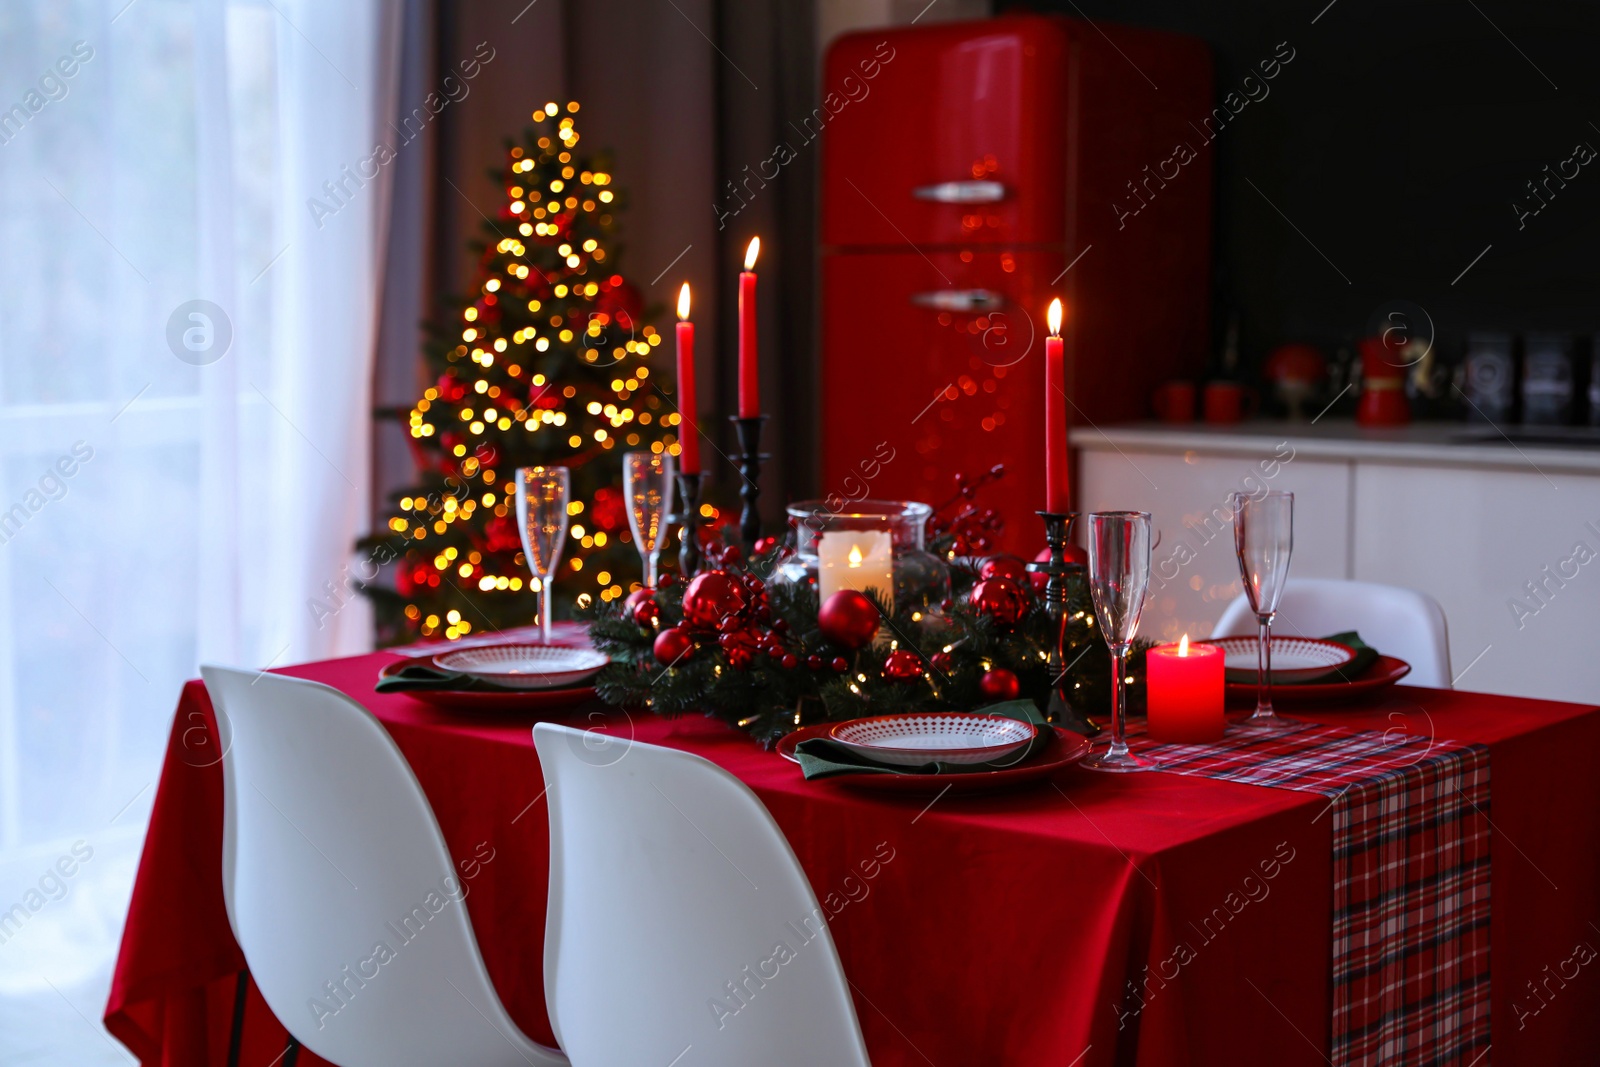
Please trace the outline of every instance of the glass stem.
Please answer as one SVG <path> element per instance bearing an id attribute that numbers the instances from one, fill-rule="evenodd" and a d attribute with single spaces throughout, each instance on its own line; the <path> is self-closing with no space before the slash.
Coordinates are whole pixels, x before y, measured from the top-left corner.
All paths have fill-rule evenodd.
<path id="1" fill-rule="evenodd" d="M 651 550 L 643 553 L 647 589 L 654 590 L 658 585 L 659 550 Z"/>
<path id="2" fill-rule="evenodd" d="M 548 578 L 542 578 L 539 602 L 543 641 L 546 645 L 552 643 L 552 601 Z"/>
<path id="3" fill-rule="evenodd" d="M 1271 655 L 1270 632 L 1272 615 L 1262 615 L 1258 617 L 1259 629 L 1258 670 L 1258 702 L 1254 717 L 1273 717 L 1271 686 Z"/>
<path id="4" fill-rule="evenodd" d="M 1127 647 L 1112 647 L 1111 657 L 1112 683 L 1111 693 L 1113 734 L 1107 755 L 1111 757 L 1126 755 L 1129 751 L 1125 737 L 1125 698 L 1123 677 L 1124 665 L 1123 661 Z"/>

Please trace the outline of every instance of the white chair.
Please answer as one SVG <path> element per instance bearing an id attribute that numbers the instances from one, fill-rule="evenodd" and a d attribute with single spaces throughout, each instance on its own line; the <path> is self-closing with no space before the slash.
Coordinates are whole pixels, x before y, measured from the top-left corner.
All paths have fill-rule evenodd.
<path id="1" fill-rule="evenodd" d="M 1333 579 L 1288 578 L 1273 625 L 1274 635 L 1320 637 L 1352 630 L 1358 631 L 1365 642 L 1382 653 L 1405 660 L 1413 668 L 1405 680 L 1407 684 L 1449 689 L 1452 685 L 1446 618 L 1438 602 L 1421 591 L 1383 584 Z M 1256 634 L 1259 627 L 1245 595 L 1241 593 L 1226 609 L 1211 635 L 1217 637 Z"/>
<path id="2" fill-rule="evenodd" d="M 547 789 L 550 824 L 550 880 L 545 947 L 545 989 L 552 1026 L 576 1067 L 637 1067 L 648 1064 L 706 1067 L 869 1067 L 850 993 L 823 911 L 789 845 L 761 802 L 742 782 L 703 758 L 674 750 L 541 722 L 532 730 Z"/>
<path id="3" fill-rule="evenodd" d="M 202 675 L 217 711 L 225 745 L 223 883 L 228 918 L 256 983 L 271 1010 L 299 1043 L 340 1067 L 440 1067 L 445 1064 L 506 1067 L 559 1067 L 567 1058 L 527 1038 L 507 1014 L 486 972 L 464 903 L 471 884 L 462 879 L 446 848 L 431 807 L 398 747 L 374 717 L 355 701 L 329 686 L 273 674 L 203 666 Z"/>

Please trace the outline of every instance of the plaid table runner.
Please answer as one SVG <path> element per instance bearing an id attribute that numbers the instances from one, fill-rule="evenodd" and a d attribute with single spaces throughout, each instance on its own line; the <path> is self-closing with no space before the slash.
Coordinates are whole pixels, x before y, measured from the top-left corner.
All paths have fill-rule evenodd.
<path id="1" fill-rule="evenodd" d="M 1231 734 L 1216 744 L 1160 744 L 1130 732 L 1131 747 L 1160 760 L 1164 771 L 1316 793 L 1328 797 L 1333 826 L 1332 1059 L 1333 1066 L 1390 1064 L 1486 1067 L 1490 1034 L 1489 903 L 1490 881 L 1489 764 L 1487 747 L 1391 731 L 1382 733 L 1308 724 L 1269 734 Z"/>

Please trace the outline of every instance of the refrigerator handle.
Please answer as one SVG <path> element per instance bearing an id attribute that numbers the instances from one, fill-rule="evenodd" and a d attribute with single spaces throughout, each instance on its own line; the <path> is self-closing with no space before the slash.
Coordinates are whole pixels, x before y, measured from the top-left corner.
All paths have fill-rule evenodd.
<path id="1" fill-rule="evenodd" d="M 910 302 L 916 306 L 940 311 L 961 312 L 982 312 L 1000 308 L 1005 302 L 1004 296 L 998 292 L 982 289 L 952 289 L 915 293 L 910 296 Z"/>
<path id="2" fill-rule="evenodd" d="M 994 203 L 1003 200 L 1006 194 L 1006 187 L 1000 182 L 984 180 L 943 182 L 915 187 L 912 191 L 913 197 L 920 200 L 946 204 L 977 204 Z"/>

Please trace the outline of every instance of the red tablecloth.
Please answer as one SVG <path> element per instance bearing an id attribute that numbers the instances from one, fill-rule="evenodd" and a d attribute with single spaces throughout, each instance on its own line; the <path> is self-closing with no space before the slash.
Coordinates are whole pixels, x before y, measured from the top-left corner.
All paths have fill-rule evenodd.
<path id="1" fill-rule="evenodd" d="M 804 783 L 794 767 L 715 721 L 612 717 L 619 733 L 696 752 L 727 768 L 756 790 L 790 840 L 831 920 L 874 1064 L 1323 1064 L 1330 1023 L 1330 833 L 1324 798 L 1312 794 L 1164 773 L 1117 776 L 1070 770 L 1051 787 L 990 798 L 891 798 L 860 793 L 839 782 Z M 1600 777 L 1591 768 L 1600 744 L 1600 712 L 1586 706 L 1401 687 L 1378 703 L 1307 716 L 1360 729 L 1399 729 L 1488 745 L 1492 770 L 1492 1053 L 1479 1064 L 1569 1063 L 1600 1036 L 1600 976 L 1588 965 L 1600 940 L 1600 807 Z M 148 1066 L 224 1063 L 237 972 L 245 965 L 228 927 L 220 887 L 221 773 L 207 744 L 211 710 L 202 685 L 189 683 L 179 705 L 105 1017 L 108 1027 Z M 370 687 L 387 653 L 287 669 L 346 690 L 379 715 L 413 766 L 457 860 L 487 856 L 466 900 L 491 976 L 512 1015 L 530 1035 L 549 1042 L 541 979 L 548 825 L 529 721 L 467 720 Z M 267 1064 L 281 1050 L 284 1032 L 252 990 L 242 1063 Z M 1217 908 L 1253 875 L 1248 903 L 1215 936 L 1196 936 Z M 1183 940 L 1199 947 L 1170 981 L 1151 981 Z M 868 880 L 861 862 L 888 855 Z"/>

